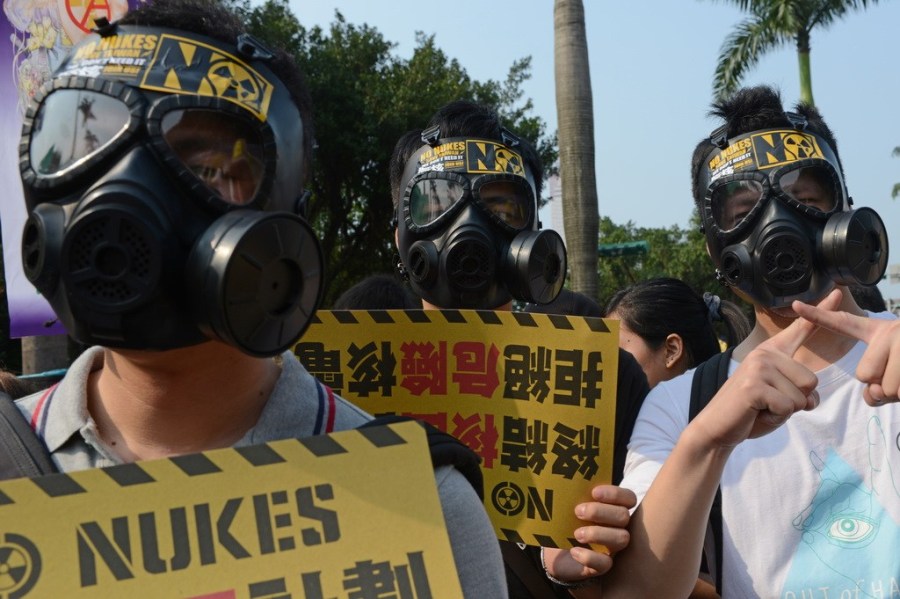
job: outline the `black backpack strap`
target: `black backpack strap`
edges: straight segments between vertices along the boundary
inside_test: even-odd
[[[363,424],[359,428],[385,425],[400,422],[415,421],[422,425],[426,432],[432,460],[433,467],[451,465],[464,475],[476,491],[480,499],[484,499],[484,490],[483,477],[480,467],[480,458],[474,451],[451,435],[442,431],[427,422],[403,416],[390,414],[376,417],[372,420]]]
[[[504,564],[509,599],[552,599],[557,597],[572,598],[568,591],[561,587],[556,587],[546,576],[540,561],[540,548],[532,546],[521,547],[516,543],[502,540],[499,542]]]
[[[451,465],[467,478],[480,498],[484,499],[483,477],[480,467],[480,458],[474,451],[451,435],[440,430],[427,422],[399,415],[388,414],[376,417],[357,428],[378,426],[401,422],[415,421],[422,425],[426,431],[433,467]],[[525,551],[515,543],[500,540],[501,552],[503,556],[510,599],[541,599],[554,596],[554,590],[549,580],[544,576],[539,561],[535,562],[532,550],[537,548],[526,547]]]
[[[0,392],[0,480],[23,477],[34,477],[55,472],[57,471],[43,442],[37,436],[10,396],[5,393]]]
[[[624,477],[624,467],[627,455],[627,448],[641,407],[650,389],[643,369],[631,353],[625,350],[619,349],[618,354],[618,369],[615,401],[616,405],[613,450],[612,484],[619,485]]]
[[[709,402],[728,377],[728,371],[734,348],[732,347],[721,353],[715,355],[699,365],[695,370],[692,385],[689,421],[693,419]]]
[[[695,370],[692,383],[689,413],[689,420],[693,420],[708,403],[727,379],[731,359],[734,348],[732,347],[700,364]],[[704,558],[707,569],[714,578],[717,593],[721,596],[722,590],[723,529],[721,488],[718,487],[710,511],[707,537],[704,546]]]

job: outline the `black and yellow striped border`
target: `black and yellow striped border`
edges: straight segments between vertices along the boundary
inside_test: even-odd
[[[453,325],[457,324],[499,326],[516,326],[528,328],[548,327],[553,329],[571,331],[585,328],[593,332],[606,333],[611,332],[605,321],[600,318],[518,312],[467,310],[341,310],[335,311],[319,310],[312,319],[312,323],[325,325],[356,324],[374,324],[378,325],[391,324],[409,325],[422,324],[442,324]]]
[[[155,484],[159,479],[150,471],[171,473],[173,469],[187,478],[212,475],[243,467],[259,468],[288,461],[282,453],[299,445],[312,458],[325,458],[349,453],[351,449],[345,441],[353,441],[350,437],[336,437],[332,435],[320,435],[301,439],[289,439],[245,447],[229,448],[150,461],[125,464],[96,469],[54,474],[30,479],[19,479],[0,483],[0,516],[4,507],[34,499],[34,491],[40,497],[52,499],[85,494],[96,488],[108,489],[108,480],[122,488]],[[364,441],[359,445],[366,449],[378,449],[407,444],[409,440],[395,430],[397,426],[410,426],[404,423],[399,425],[375,426],[342,431],[341,435],[351,435]]]

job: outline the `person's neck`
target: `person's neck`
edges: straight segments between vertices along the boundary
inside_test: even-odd
[[[230,446],[254,426],[277,380],[280,370],[273,360],[250,357],[222,343],[208,342],[195,346],[161,352],[105,350],[102,368],[92,373],[88,386],[88,408],[98,427],[101,438],[125,461],[164,457]]]
[[[820,326],[795,353],[794,359],[814,372],[833,364],[849,352],[857,342],[855,339],[833,332]],[[764,341],[790,325],[796,317],[790,309],[781,311],[763,308],[757,305],[754,310],[756,323],[748,336],[735,350],[734,358],[740,362],[753,349]],[[865,315],[864,311],[860,309],[847,288],[842,288],[843,297],[839,310],[858,315]]]

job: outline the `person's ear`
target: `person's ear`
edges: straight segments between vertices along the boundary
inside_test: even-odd
[[[685,354],[684,349],[684,343],[682,338],[678,334],[672,333],[667,336],[664,343],[665,351],[665,365],[667,369],[671,369],[679,367]]]

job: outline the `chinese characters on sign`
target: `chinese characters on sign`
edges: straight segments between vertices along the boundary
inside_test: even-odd
[[[375,312],[359,311],[336,313],[322,310],[294,350],[307,369],[339,394],[374,414],[396,413],[420,418],[457,437],[480,455],[485,479],[485,504],[500,538],[539,544],[569,545],[568,537],[578,524],[571,512],[575,504],[586,499],[590,488],[611,478],[617,363],[617,322],[597,319],[479,311]]]

